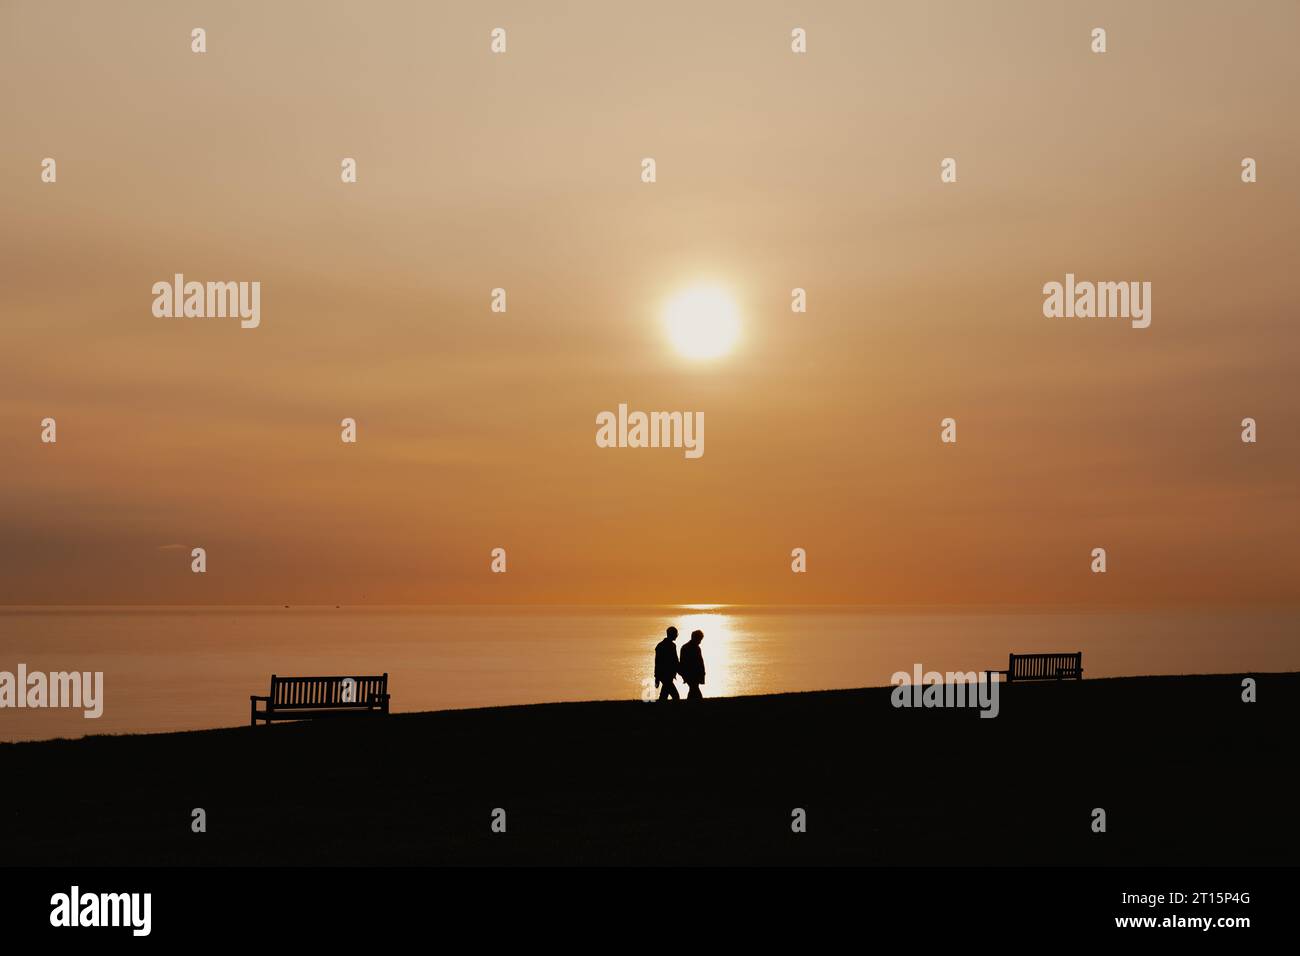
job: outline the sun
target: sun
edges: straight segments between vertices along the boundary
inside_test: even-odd
[[[740,320],[736,303],[726,290],[719,285],[709,284],[690,287],[676,294],[665,303],[663,317],[671,342],[680,354],[686,358],[700,360],[720,357],[732,351],[740,337]]]

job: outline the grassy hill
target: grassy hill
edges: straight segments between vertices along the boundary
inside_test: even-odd
[[[0,745],[0,819],[6,864],[739,863],[997,864],[1002,863],[1280,864],[1300,858],[1293,785],[1300,674],[1257,675],[1259,702],[1241,702],[1241,676],[1147,677],[1003,686],[1000,717],[980,720],[976,711],[894,709],[889,687],[670,703],[588,702],[411,714],[170,734],[115,736]],[[191,810],[206,810],[207,833],[191,833]],[[807,811],[807,833],[791,832],[792,809]],[[1107,833],[1091,832],[1095,807],[1107,812]],[[506,833],[490,830],[494,807],[506,810]]]

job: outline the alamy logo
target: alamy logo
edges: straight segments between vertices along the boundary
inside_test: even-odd
[[[68,893],[56,893],[51,898],[50,925],[56,927],[131,927],[135,936],[149,936],[151,929],[151,893],[81,893],[78,886],[73,885]]]
[[[1151,282],[1095,282],[1088,281],[1076,282],[1074,274],[1067,273],[1064,284],[1053,281],[1042,286],[1044,295],[1043,316],[1051,318],[1107,318],[1129,318],[1133,328],[1148,328],[1151,323]]]
[[[922,664],[916,663],[912,673],[898,671],[891,676],[891,683],[895,688],[891,695],[892,706],[896,708],[979,707],[981,718],[995,718],[999,712],[999,682],[991,679],[989,672],[922,672]]]
[[[17,673],[0,670],[0,708],[82,708],[84,718],[97,719],[103,714],[103,672],[28,672],[26,663],[18,663]]]
[[[617,415],[611,411],[601,411],[596,415],[597,432],[595,438],[596,445],[601,448],[658,448],[662,447],[685,448],[685,458],[698,459],[704,454],[704,412],[628,412],[627,404],[619,404]]]
[[[173,282],[160,281],[153,284],[152,291],[155,297],[152,308],[153,316],[163,318],[241,318],[241,328],[257,328],[260,323],[260,281],[185,282],[183,274],[174,274]]]

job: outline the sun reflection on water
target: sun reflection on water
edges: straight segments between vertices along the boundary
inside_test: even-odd
[[[702,651],[706,670],[706,681],[702,689],[705,697],[733,696],[750,692],[752,684],[752,666],[746,660],[745,648],[750,639],[732,616],[715,611],[723,605],[690,605],[683,609],[692,612],[665,618],[664,626],[675,625],[679,632],[677,643],[679,651],[689,642],[692,630],[703,631]]]

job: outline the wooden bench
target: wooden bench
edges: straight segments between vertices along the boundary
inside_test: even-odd
[[[298,720],[361,714],[388,714],[390,696],[387,690],[387,673],[379,676],[331,677],[280,677],[272,674],[269,696],[250,695],[251,726],[255,726],[259,718],[268,724],[274,720]],[[264,709],[258,710],[259,701],[265,704]]]
[[[1082,679],[1082,652],[1070,653],[1028,654],[1010,654],[1008,670],[988,671],[988,681],[993,673],[1003,675],[1006,682],[1043,680]]]

